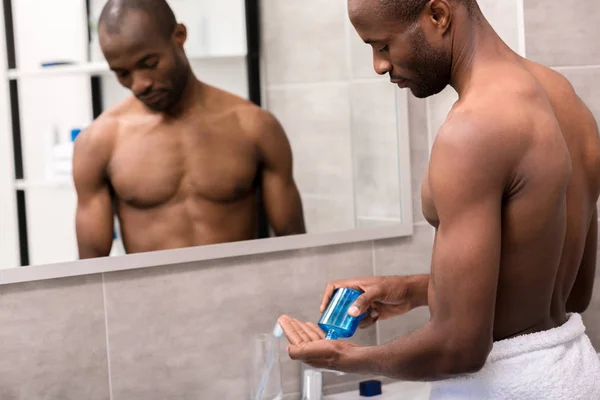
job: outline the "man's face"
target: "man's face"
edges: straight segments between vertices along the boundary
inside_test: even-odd
[[[149,17],[143,13],[131,10],[124,18],[118,33],[112,33],[101,27],[100,32],[100,42],[102,50],[110,67],[115,73],[121,85],[132,91],[135,96],[149,108],[156,111],[165,111],[177,103],[180,99],[187,83],[188,75],[188,62],[183,51],[172,38],[166,39],[155,29]]]
[[[417,98],[425,98],[439,93],[450,83],[451,75],[451,52],[443,48],[443,41],[435,38],[436,47],[427,39],[420,20],[410,24],[403,24],[397,21],[378,4],[380,0],[349,0],[349,15],[352,23],[361,38],[373,47],[373,59],[375,71],[381,75],[388,73],[392,82],[403,88],[407,86]],[[424,24],[429,20],[423,17]]]

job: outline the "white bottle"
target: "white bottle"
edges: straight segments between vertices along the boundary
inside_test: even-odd
[[[73,129],[71,132],[71,141],[61,143],[58,139],[58,135],[54,131],[54,142],[51,148],[51,154],[49,168],[49,180],[59,183],[69,183],[72,179],[72,164],[73,158],[74,142],[77,136],[82,131],[79,129]]]

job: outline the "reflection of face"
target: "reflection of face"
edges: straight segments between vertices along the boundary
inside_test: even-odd
[[[183,52],[171,38],[167,39],[161,36],[154,27],[148,16],[140,12],[130,11],[124,18],[120,31],[112,34],[105,29],[100,29],[100,42],[103,52],[110,67],[115,73],[121,85],[132,91],[133,94],[149,108],[156,111],[164,111],[170,108],[179,101],[187,83],[189,76],[188,72],[189,68],[188,62]]]
[[[382,12],[378,0],[349,0],[349,12],[351,21],[361,38],[373,47],[374,70],[381,75],[388,73],[392,82],[396,83],[401,87],[408,87],[416,97],[423,98],[431,96],[440,92],[450,83],[451,75],[451,53],[443,48],[436,48],[427,39],[419,21],[412,23],[404,24],[397,21],[386,12]]]

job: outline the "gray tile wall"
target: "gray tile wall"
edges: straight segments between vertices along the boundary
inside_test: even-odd
[[[407,104],[396,104],[396,88],[389,83],[389,77],[378,77],[372,66],[372,53],[370,47],[361,41],[348,19],[346,9],[346,0],[310,0],[301,2],[269,0],[262,2],[263,24],[264,67],[266,79],[266,106],[281,122],[289,137],[295,159],[294,172],[303,200],[307,230],[311,233],[328,232],[349,229],[359,226],[375,226],[401,222],[399,165],[398,154],[398,128],[396,120],[396,109]]]
[[[600,9],[597,2],[586,0],[524,0],[526,44],[527,56],[534,61],[553,67],[564,66],[600,65],[600,48],[597,44],[597,40],[600,35],[600,25],[596,24],[600,16]]]
[[[286,312],[308,320],[318,319],[318,306],[321,293],[328,280],[360,275],[370,275],[372,270],[370,244],[355,245],[215,262],[204,266],[187,265],[156,269],[152,271],[134,271],[106,275],[106,290],[111,369],[113,376],[113,400],[129,400],[155,398],[171,398],[242,399],[248,394],[246,375],[251,364],[252,333],[270,333],[278,316]],[[300,373],[298,364],[282,356],[284,376],[284,389],[287,393],[300,391]],[[360,339],[365,344],[376,344],[375,330],[363,333]]]
[[[60,399],[65,400],[109,400],[109,372],[107,359],[105,315],[101,276],[91,276],[50,281],[0,286],[0,400]]]

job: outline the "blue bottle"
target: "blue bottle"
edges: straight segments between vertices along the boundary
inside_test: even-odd
[[[331,340],[335,340],[341,338],[349,338],[353,336],[360,322],[366,313],[364,313],[357,317],[348,315],[349,308],[353,305],[356,300],[362,293],[361,291],[348,288],[338,288],[334,293],[326,309],[320,319],[318,325],[326,334],[326,339]]]

